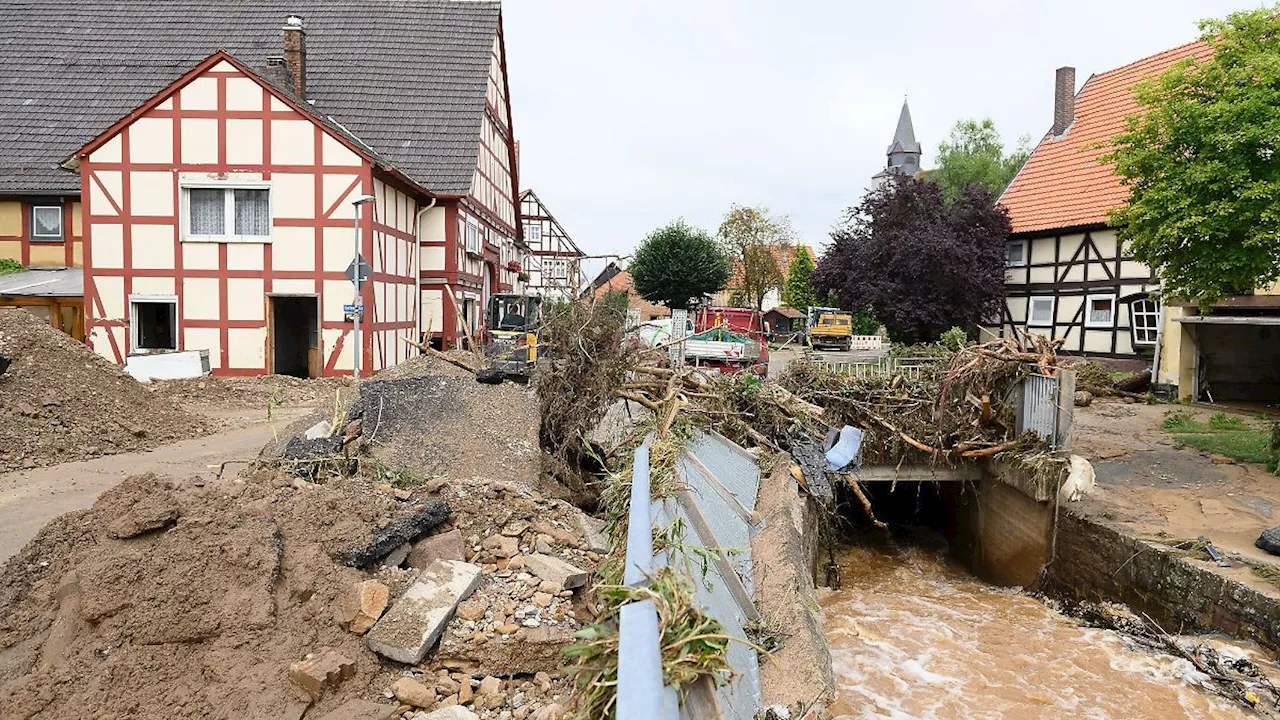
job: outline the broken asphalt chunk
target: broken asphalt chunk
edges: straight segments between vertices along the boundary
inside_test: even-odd
[[[384,528],[375,531],[369,543],[365,545],[343,548],[335,553],[335,558],[348,567],[364,568],[372,567],[406,543],[410,543],[445,522],[451,514],[451,509],[446,501],[427,501],[422,510],[392,521]]]

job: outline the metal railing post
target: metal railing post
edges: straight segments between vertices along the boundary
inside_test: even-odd
[[[651,600],[644,600],[626,604],[620,608],[617,701],[617,716],[619,720],[666,720],[668,713],[664,708],[664,687],[657,611]],[[653,565],[650,473],[649,460],[652,432],[635,453],[629,509],[624,581],[628,586],[640,586],[648,581]]]

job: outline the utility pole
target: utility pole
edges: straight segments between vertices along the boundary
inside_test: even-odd
[[[374,196],[368,195],[363,195],[352,201],[354,213],[354,252],[352,280],[354,287],[353,316],[353,377],[359,380],[361,367],[362,345],[360,335],[360,322],[363,310],[361,291],[365,262],[361,254],[360,218],[361,212],[361,206],[375,200]]]

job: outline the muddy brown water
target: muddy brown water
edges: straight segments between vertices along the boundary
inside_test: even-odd
[[[844,589],[822,596],[823,620],[830,644],[839,694],[832,715],[846,714],[856,718],[930,718],[945,720],[977,718],[1210,719],[1257,717],[1196,685],[1204,679],[1187,661],[1131,648],[1122,637],[1111,631],[1084,627],[1033,597],[982,583],[944,553],[921,547],[886,548],[870,546],[845,548],[839,557]],[[1234,652],[1260,658],[1250,650],[1238,648]]]

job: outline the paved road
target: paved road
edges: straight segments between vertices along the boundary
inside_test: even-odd
[[[90,506],[100,493],[129,476],[153,471],[178,478],[199,474],[215,475],[218,465],[227,460],[252,460],[265,443],[292,421],[306,413],[305,409],[277,410],[273,421],[258,420],[249,425],[198,438],[178,442],[146,452],[122,454],[25,471],[0,474],[0,564],[16,553],[49,521],[60,514]],[[227,472],[235,472],[239,468],[229,465]]]

